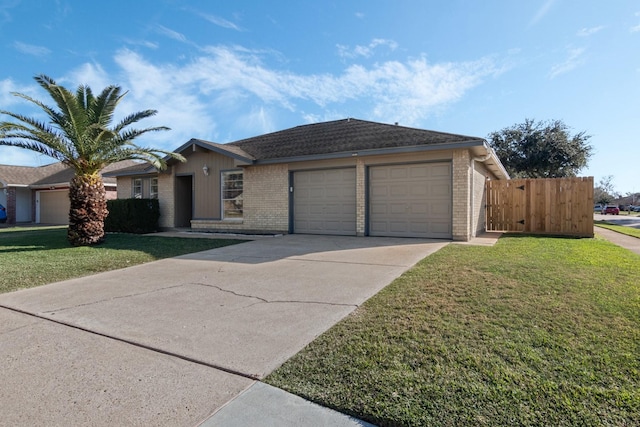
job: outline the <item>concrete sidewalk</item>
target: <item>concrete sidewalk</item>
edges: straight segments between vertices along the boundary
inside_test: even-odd
[[[6,364],[0,374],[2,422],[11,425],[196,425],[219,411],[206,425],[214,425],[234,408],[269,402],[278,402],[268,424],[263,414],[259,425],[294,425],[318,408],[272,387],[257,382],[425,256],[450,242],[406,239],[290,235],[254,241],[35,288],[0,295],[0,355]],[[359,421],[320,407],[326,425],[367,425]],[[292,408],[305,408],[296,415]]]
[[[630,236],[607,229],[595,226],[595,234],[601,236],[607,240],[617,245],[630,250],[636,254],[640,254],[640,239],[632,236]]]

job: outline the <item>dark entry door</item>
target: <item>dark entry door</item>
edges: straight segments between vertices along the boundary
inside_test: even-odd
[[[175,227],[192,227],[190,222],[193,218],[193,178],[192,174],[187,176],[176,176],[175,197]]]

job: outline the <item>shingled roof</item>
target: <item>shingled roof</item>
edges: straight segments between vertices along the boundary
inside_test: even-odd
[[[235,159],[241,164],[250,165],[351,157],[350,156],[406,153],[430,150],[445,150],[466,148],[473,149],[474,155],[494,155],[484,138],[420,129],[349,118],[340,120],[304,125],[224,144],[193,138],[175,150],[176,153],[186,154],[197,147],[204,148]],[[157,173],[156,169],[148,166],[108,174],[108,176],[122,176],[140,174]],[[509,176],[496,157],[493,164],[486,163],[497,175]],[[170,164],[178,162],[168,156],[164,159]]]
[[[280,131],[229,143],[223,145],[236,147],[259,161],[311,156],[319,156],[338,153],[352,153],[373,150],[388,150],[409,147],[448,145],[457,146],[465,145],[472,146],[485,144],[482,138],[425,130],[401,126],[373,122],[349,118],[341,120],[303,125]]]
[[[25,166],[0,165],[0,182],[6,186],[31,187],[35,187],[68,184],[74,175],[73,170],[59,162],[37,167]],[[140,164],[132,161],[124,161],[112,164],[103,169],[102,173],[108,172]],[[105,184],[116,184],[115,178],[105,178],[104,179]]]

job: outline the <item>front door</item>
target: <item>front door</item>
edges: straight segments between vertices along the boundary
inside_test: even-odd
[[[175,191],[175,227],[191,227],[191,221],[193,218],[193,175],[187,175],[185,176],[176,176]]]

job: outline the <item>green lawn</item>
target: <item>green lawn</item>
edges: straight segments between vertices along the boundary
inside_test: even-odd
[[[45,228],[0,228],[0,293],[37,286],[44,284],[130,266],[164,258],[211,249],[242,242],[238,240],[231,240],[196,238],[172,238],[149,235],[145,236],[126,234],[109,234],[104,244],[93,247],[71,247],[66,238],[66,227],[49,227]]]
[[[596,226],[612,230],[613,231],[631,236],[640,238],[640,229],[635,228],[631,227],[612,224],[605,221],[596,221],[595,224]]]
[[[453,244],[428,257],[311,344],[268,377],[266,382],[321,404],[383,426],[640,426],[640,256],[603,240],[505,236],[493,247],[478,247]]]

